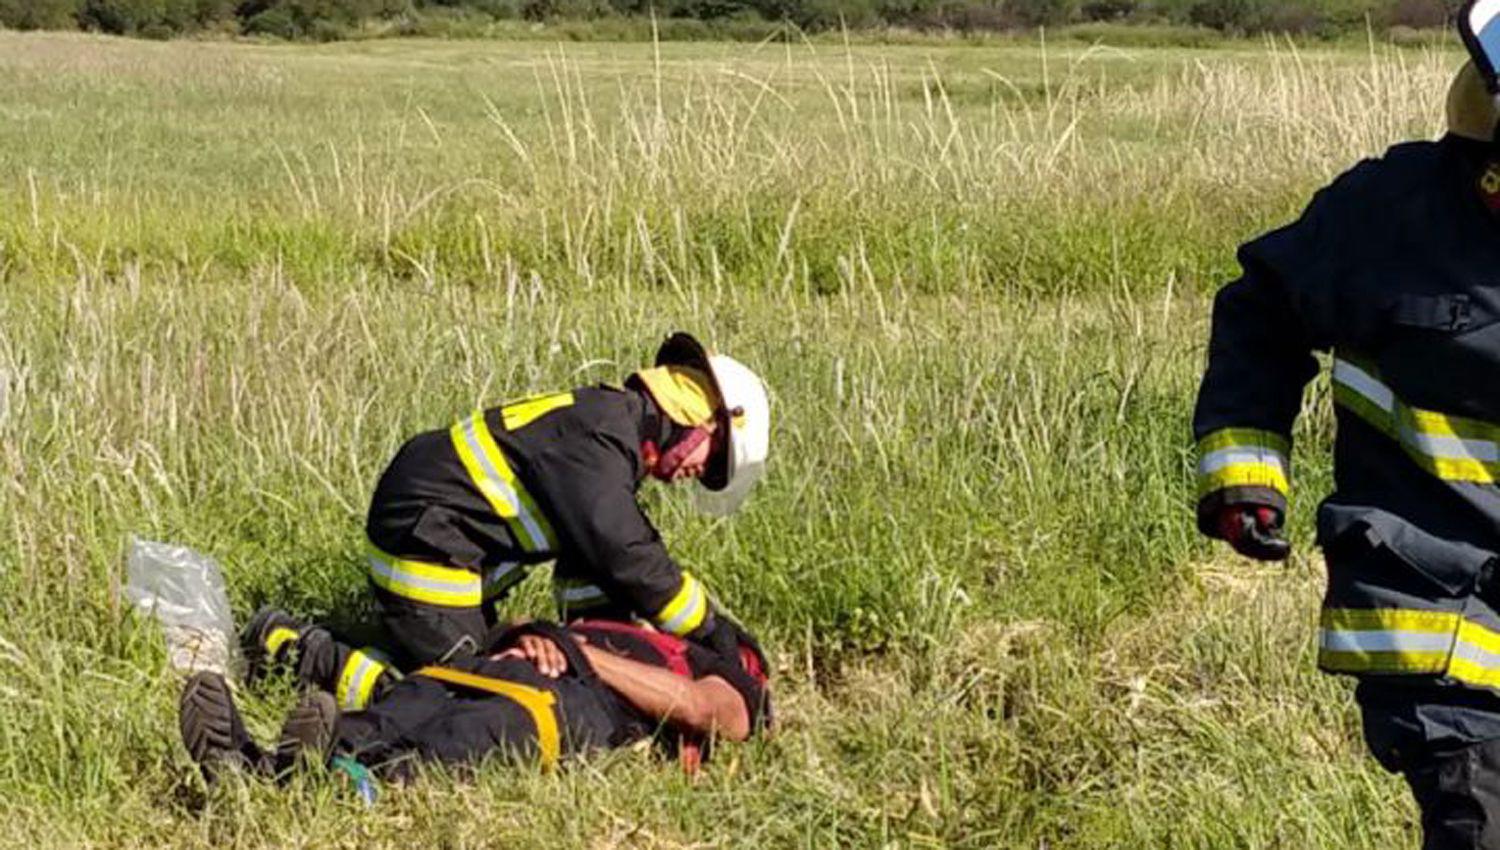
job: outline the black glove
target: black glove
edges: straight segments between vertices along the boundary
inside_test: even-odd
[[[1221,507],[1215,518],[1215,529],[1220,537],[1230,543],[1237,553],[1262,561],[1283,561],[1290,555],[1291,545],[1282,532],[1282,517],[1280,512],[1269,506],[1246,504],[1231,504]]]
[[[763,669],[767,669],[761,652],[754,638],[732,619],[720,612],[715,611],[711,613],[702,625],[687,637],[691,640],[730,662],[737,668],[743,671],[744,663],[740,653],[742,647],[749,649],[760,658]]]

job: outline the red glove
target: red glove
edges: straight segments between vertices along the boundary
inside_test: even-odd
[[[1269,506],[1239,504],[1230,504],[1221,508],[1215,518],[1215,526],[1218,536],[1230,543],[1237,553],[1262,561],[1280,561],[1287,558],[1291,550],[1291,544],[1282,533],[1282,518],[1280,512]]]

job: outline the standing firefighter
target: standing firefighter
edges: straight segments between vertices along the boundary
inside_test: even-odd
[[[764,468],[769,443],[769,404],[757,375],[731,357],[710,354],[690,334],[676,333],[660,347],[654,367],[634,372],[622,388],[601,386],[536,397],[473,413],[449,428],[417,435],[404,445],[378,482],[367,521],[369,577],[384,623],[410,664],[422,665],[472,654],[495,619],[495,606],[522,579],[530,566],[554,559],[554,594],[563,622],[580,617],[646,621],[666,633],[729,652],[740,638],[738,626],[716,611],[703,584],[673,560],[636,500],[637,487],[647,474],[665,481],[697,479],[696,503],[711,514],[736,510]],[[300,643],[327,637],[276,611],[263,611],[247,628],[247,648],[254,666],[300,654],[299,667],[334,665],[334,670],[300,670],[309,680],[335,679],[341,709],[356,710],[367,704],[390,663],[371,650],[348,653],[294,652]]]
[[[1281,560],[1290,553],[1282,528],[1288,493],[1290,433],[1306,383],[1319,371],[1313,351],[1330,351],[1338,430],[1335,448],[1335,492],[1320,505],[1316,532],[1330,574],[1319,634],[1319,667],[1328,672],[1355,676],[1366,742],[1383,767],[1403,773],[1421,809],[1426,848],[1500,848],[1500,496],[1500,177],[1492,67],[1480,54],[1459,73],[1448,94],[1449,132],[1437,141],[1397,145],[1379,159],[1363,162],[1317,193],[1299,220],[1240,248],[1243,276],[1217,294],[1209,356],[1193,422],[1199,450],[1197,526],[1254,559]]]

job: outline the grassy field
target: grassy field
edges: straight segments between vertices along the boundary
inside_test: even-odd
[[[1323,569],[1310,544],[1310,509],[1329,484],[1327,390],[1314,391],[1301,425],[1294,524],[1300,552],[1287,568],[1252,566],[1194,538],[1189,413],[1203,355],[1209,293],[1232,274],[1235,244],[1294,215],[1312,188],[1395,140],[1436,135],[1454,53],[1223,47],[1212,51],[1013,47],[369,42],[318,47],[139,42],[0,32],[0,705],[0,845],[8,847],[647,847],[1384,848],[1416,845],[1414,810],[1401,783],[1365,759],[1346,684],[1314,673],[1312,639]],[[184,543],[222,559],[240,615],[271,599],[307,615],[355,621],[369,613],[357,556],[367,491],[401,438],[484,401],[623,376],[675,327],[693,329],[763,371],[776,402],[773,469],[747,510],[727,522],[693,516],[675,495],[650,486],[647,498],[672,548],[766,639],[777,664],[782,732],[772,740],[727,749],[700,783],[641,753],[618,753],[551,776],[491,764],[471,781],[436,775],[386,794],[372,811],[318,776],[282,789],[237,781],[205,790],[175,737],[175,684],[154,629],[134,622],[116,599],[129,534]],[[281,692],[249,703],[263,735],[291,696]],[[515,611],[545,613],[545,576],[523,587]]]

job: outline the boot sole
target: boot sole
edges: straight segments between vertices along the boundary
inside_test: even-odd
[[[184,744],[194,762],[208,770],[212,766],[230,762],[242,761],[240,749],[244,742],[235,740],[235,722],[238,712],[226,679],[217,673],[202,671],[192,675],[187,681],[179,701],[179,726]]]

